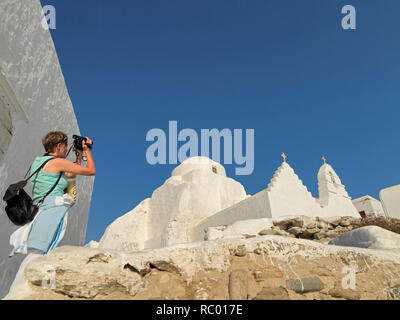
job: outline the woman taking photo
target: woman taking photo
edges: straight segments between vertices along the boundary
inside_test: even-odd
[[[70,207],[74,202],[73,198],[64,192],[70,179],[74,179],[77,175],[94,176],[96,172],[94,162],[91,154],[91,150],[85,143],[92,145],[92,141],[86,137],[86,143],[82,140],[82,148],[86,155],[87,159],[87,167],[81,166],[82,155],[82,151],[75,148],[76,158],[75,162],[65,159],[68,147],[68,139],[67,135],[60,131],[56,131],[47,133],[42,142],[46,152],[44,156],[36,157],[31,166],[30,173],[34,173],[46,160],[50,159],[40,171],[32,177],[31,184],[33,201],[36,202],[44,197],[53,188],[42,203],[38,204],[39,210],[32,222],[16,230],[10,237],[10,243],[14,248],[10,255],[10,257],[16,253],[29,253],[22,263],[11,288],[21,280],[26,265],[35,258],[41,255],[45,255],[59,244],[63,237],[65,232]]]

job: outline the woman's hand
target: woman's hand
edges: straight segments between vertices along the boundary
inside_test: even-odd
[[[83,151],[85,151],[85,152],[89,150],[90,152],[90,148],[86,145],[88,144],[92,144],[92,140],[87,137],[86,138],[87,141],[85,142],[83,139],[82,143]]]

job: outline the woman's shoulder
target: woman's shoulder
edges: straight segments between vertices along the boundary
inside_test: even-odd
[[[31,167],[32,169],[34,168],[38,168],[41,164],[48,159],[54,158],[54,156],[37,156],[34,160]]]
[[[38,156],[34,159],[33,163],[36,164],[40,163],[52,157],[55,157],[53,156]]]
[[[44,156],[37,156],[35,159],[35,161],[37,161],[51,158],[55,158],[55,156],[51,155],[46,155]]]

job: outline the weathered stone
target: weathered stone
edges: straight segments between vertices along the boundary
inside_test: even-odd
[[[327,229],[328,227],[328,225],[326,223],[322,222],[318,221],[320,222],[317,222],[317,227],[320,229]]]
[[[334,287],[328,291],[328,294],[332,296],[332,297],[343,298],[349,300],[359,300],[361,296],[361,293],[355,290],[349,289],[343,289],[341,281],[336,281]]]
[[[313,238],[313,234],[311,234],[305,231],[304,231],[297,236],[297,237],[301,239],[311,239]]]
[[[317,226],[318,225],[314,222],[311,223],[306,226],[306,229],[315,229]]]
[[[332,298],[328,295],[324,293],[318,292],[313,295],[313,300],[332,300]]]
[[[158,260],[160,261],[154,261],[150,262],[150,267],[155,268],[160,271],[165,271],[180,274],[181,272],[181,270],[176,266],[172,263],[168,261]]]
[[[5,299],[47,299],[146,299],[199,299],[224,300],[237,297],[245,299],[256,297],[264,287],[274,288],[283,285],[289,277],[294,278],[295,272],[301,279],[318,276],[324,283],[324,288],[321,293],[328,294],[333,282],[338,281],[340,287],[332,290],[332,294],[321,298],[341,299],[346,298],[381,299],[390,299],[397,294],[398,275],[400,271],[400,253],[395,250],[375,250],[327,245],[313,241],[283,237],[259,237],[250,239],[225,239],[187,244],[136,252],[64,246],[55,249],[51,254],[38,258],[27,265],[23,279]],[[344,264],[353,266],[357,273],[356,291],[341,291],[340,284],[346,274],[342,272]],[[56,289],[47,289],[42,287],[43,269],[50,264],[56,269]],[[287,287],[290,298],[313,299],[320,297],[317,293],[311,294],[293,291]],[[249,253],[239,258],[232,256],[237,248],[244,245]],[[319,288],[320,282],[310,287],[304,280],[298,287],[302,290],[315,290]],[[91,257],[109,257],[108,263],[96,262],[87,263]],[[387,290],[389,282],[392,286]]]
[[[302,238],[309,239],[313,237],[316,233],[320,232],[320,229],[316,228],[312,228],[314,229],[307,229],[299,235]]]
[[[338,226],[333,230],[339,233],[343,233],[348,231],[348,229],[346,227]]]
[[[314,234],[320,232],[320,229],[316,228],[310,228],[312,229],[307,229],[305,232],[312,234]]]
[[[259,235],[263,236],[264,235],[276,235],[285,236],[289,236],[290,234],[285,231],[278,228],[271,228],[273,229],[268,229],[260,231],[259,234]]]
[[[399,284],[397,285],[396,285],[386,289],[387,295],[389,300],[390,299],[400,300],[400,284]]]
[[[230,300],[245,300],[247,299],[248,291],[248,278],[247,271],[245,270],[235,270],[231,272],[229,279],[229,296]]]
[[[253,300],[290,300],[289,294],[288,293],[286,289],[282,287],[263,287],[263,288],[256,296]]]
[[[286,287],[289,289],[294,291],[298,293],[303,293],[322,290],[325,287],[319,277],[307,277],[309,278],[295,279],[291,279],[286,281]]]
[[[272,229],[266,229],[259,232],[260,237],[261,236],[268,235],[280,235],[280,232],[278,230]]]
[[[362,219],[360,218],[350,218],[349,220],[352,226],[357,227],[355,226],[360,227],[362,224]]]
[[[287,232],[296,236],[303,232],[303,229],[300,227],[292,227],[288,229]]]
[[[334,272],[328,267],[330,266],[316,266],[311,269],[311,274],[317,275],[320,276],[334,276]]]
[[[327,238],[327,236],[326,232],[322,231],[320,232],[319,232],[313,235],[313,238],[318,239]]]
[[[334,217],[329,217],[319,218],[319,220],[325,222],[334,226],[335,227],[339,225],[342,219],[340,216],[332,216]]]
[[[293,236],[293,235],[283,230],[277,230],[279,234],[279,235],[289,237]]]
[[[292,227],[303,227],[303,221],[302,217],[294,217],[292,218],[285,219],[274,221],[273,222],[274,226],[277,226],[281,228],[282,229],[286,230]]]
[[[139,275],[143,277],[152,271],[152,267],[151,269],[150,266],[140,270],[137,269],[133,266],[128,263],[126,264],[125,264],[123,268],[126,269],[130,270],[130,271],[138,273]]]
[[[350,226],[350,221],[346,219],[343,219],[342,221],[341,219],[340,226],[345,227]]]
[[[330,230],[326,232],[327,237],[331,238],[335,238],[340,234],[334,230]]]
[[[311,216],[303,216],[302,214],[301,218],[303,219],[303,227],[307,226],[309,224],[319,221],[319,217]]]
[[[262,273],[264,272],[257,270],[253,272],[253,275],[256,281],[258,281],[262,280]]]
[[[245,256],[247,252],[246,247],[245,245],[240,245],[235,251],[235,255],[240,257],[244,257]]]
[[[107,263],[109,262],[111,257],[110,255],[106,255],[102,253],[99,253],[89,258],[87,263],[99,262],[102,263]]]
[[[263,278],[267,279],[276,278],[282,278],[283,276],[283,271],[278,268],[274,267],[272,268],[267,268],[263,269],[262,274]]]

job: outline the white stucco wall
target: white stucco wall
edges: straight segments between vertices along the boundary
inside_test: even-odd
[[[6,189],[10,184],[22,179],[35,157],[44,154],[41,140],[48,131],[60,130],[70,135],[80,133],[78,125],[65,83],[53,42],[49,31],[44,29],[41,24],[43,16],[42,8],[39,0],[0,0],[0,65],[3,75],[3,82],[0,81],[0,96],[7,101],[7,110],[10,111],[12,124],[12,136],[0,164],[0,189],[2,198]],[[77,180],[78,201],[71,211],[69,218],[65,236],[61,244],[83,245],[85,238],[92,190],[94,178],[79,176]],[[12,249],[9,243],[10,234],[18,228],[10,222],[4,211],[5,203],[1,200],[0,211],[0,298],[6,294],[24,256],[18,254],[9,259],[8,255]],[[30,193],[30,185],[25,189]]]
[[[4,157],[12,138],[13,130],[12,125],[11,112],[10,108],[5,97],[0,94],[0,164]],[[0,68],[0,79],[2,76],[2,72]],[[0,83],[0,92],[2,92],[2,88]]]
[[[367,217],[373,217],[384,216],[384,211],[381,202],[368,195],[355,199],[352,201],[358,212],[364,211]]]
[[[207,218],[202,221],[192,229],[192,241],[203,241],[206,230],[211,227],[215,227],[223,225],[232,225],[235,221],[252,219],[273,218],[285,217],[301,215],[308,216],[330,217],[335,216],[347,216],[360,217],[357,210],[353,204],[338,176],[330,165],[324,164],[320,169],[317,176],[319,188],[322,198],[314,198],[288,163],[284,162],[276,171],[271,180],[267,188],[252,196],[243,200],[231,207],[225,209],[212,216]]]
[[[322,206],[320,216],[324,217],[337,216],[350,216],[360,218],[360,216],[358,212],[340,179],[338,175],[334,170],[330,164],[324,163],[319,170],[317,177],[318,181],[319,196],[318,201]]]
[[[293,215],[303,215],[316,216],[320,214],[321,207],[304,185],[297,175],[288,163],[284,162],[276,171],[266,191],[269,198],[271,217],[277,217]]]
[[[206,232],[208,228],[224,225],[233,225],[236,221],[253,219],[272,218],[271,214],[268,194],[265,189],[252,196],[248,197],[234,205],[222,210],[211,216],[201,221],[191,229],[191,241],[203,241]]]
[[[396,185],[388,188],[382,189],[379,194],[382,205],[385,212],[385,216],[392,218],[400,218],[400,185]]]

